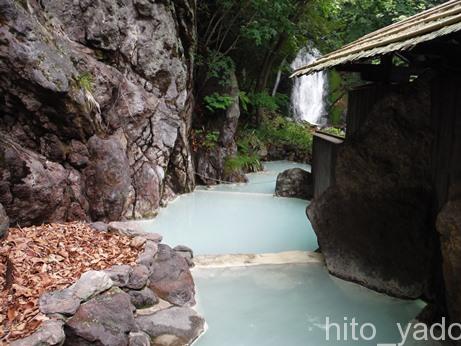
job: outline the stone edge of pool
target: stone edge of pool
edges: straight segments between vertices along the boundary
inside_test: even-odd
[[[306,251],[287,251],[287,252],[256,254],[236,254],[214,255],[201,255],[194,258],[195,269],[214,268],[240,267],[264,265],[302,264],[315,263],[323,263],[324,260],[322,255],[318,253]]]

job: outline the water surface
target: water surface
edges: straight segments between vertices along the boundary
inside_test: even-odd
[[[249,184],[242,184],[220,185],[210,188],[198,187],[195,192],[181,196],[167,207],[161,210],[157,218],[140,222],[143,228],[148,231],[157,232],[164,236],[164,242],[170,245],[186,245],[192,248],[197,255],[212,254],[267,253],[294,250],[315,250],[317,246],[316,237],[308,220],[305,213],[308,201],[298,199],[273,197],[277,173],[289,168],[298,167],[310,170],[310,166],[286,161],[265,163],[265,171],[249,175]]]

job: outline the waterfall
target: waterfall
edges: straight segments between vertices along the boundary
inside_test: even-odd
[[[320,72],[307,76],[303,76],[299,78],[295,78],[291,98],[291,103],[295,118],[299,120],[303,120],[315,125],[318,125],[324,122],[322,118],[326,115],[325,99],[327,91],[327,77],[325,72]],[[316,48],[306,47],[300,50],[296,58],[291,64],[291,68],[295,69],[310,63],[314,61],[322,55],[320,53]]]

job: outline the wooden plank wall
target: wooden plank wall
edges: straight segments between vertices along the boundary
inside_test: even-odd
[[[318,197],[331,185],[335,183],[335,173],[336,159],[338,148],[344,141],[338,137],[333,136],[321,133],[315,133],[313,140],[313,154],[312,171],[314,186],[314,198]]]
[[[434,132],[433,162],[432,162],[435,191],[436,198],[434,207],[436,214],[440,210],[449,199],[461,198],[461,75],[441,75],[432,82],[432,125]]]
[[[368,84],[356,88],[350,91],[348,97],[347,122],[347,137],[352,138],[364,123],[373,107],[383,94],[388,91],[388,87],[378,84]]]

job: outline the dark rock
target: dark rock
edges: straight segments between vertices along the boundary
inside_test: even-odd
[[[172,249],[182,256],[187,258],[191,259],[194,257],[193,254],[193,250],[190,248],[186,246],[182,245],[179,245],[177,246]]]
[[[126,287],[130,281],[130,277],[133,271],[132,267],[128,265],[115,265],[110,268],[106,270],[105,271],[116,286],[121,287]]]
[[[88,149],[85,144],[79,141],[75,140],[71,140],[70,145],[70,151],[68,155],[68,160],[71,165],[78,169],[83,168],[87,166],[89,162],[89,154]]]
[[[131,332],[129,335],[129,346],[151,346],[150,339],[150,338],[146,333],[142,332]]]
[[[150,289],[146,287],[141,290],[130,290],[126,292],[130,295],[131,301],[131,302],[137,309],[141,309],[150,307],[158,303],[159,301],[157,297],[154,292]]]
[[[175,251],[186,260],[186,261],[191,268],[194,267],[193,257],[193,251],[189,247],[181,245],[174,247],[173,250]]]
[[[137,263],[143,265],[151,271],[153,266],[155,262],[155,256],[157,255],[158,251],[158,246],[156,242],[150,241],[146,241],[145,246],[144,244],[144,249],[140,255],[138,256]]]
[[[166,195],[190,192],[195,184],[188,138],[193,108],[192,86],[193,54],[195,43],[195,2],[191,0],[174,1],[170,0],[154,1],[129,0],[120,2],[76,2],[72,0],[35,2],[26,4],[27,10],[15,0],[5,0],[0,3],[0,35],[2,39],[0,50],[0,72],[3,77],[0,82],[0,200],[13,224],[29,225],[47,222],[97,219],[106,221],[153,216]]]
[[[461,278],[459,274],[461,270],[461,200],[457,199],[447,203],[437,217],[437,230],[440,235],[441,248],[443,259],[443,268],[447,306],[450,319],[454,322],[459,322],[461,319]]]
[[[8,234],[9,224],[9,219],[1,203],[0,205],[0,240],[6,238]]]
[[[62,290],[46,293],[45,293],[40,297],[39,302],[39,308],[41,312],[47,315],[51,314],[55,314],[72,315],[76,312],[80,305],[81,299],[74,295],[72,291],[68,289],[64,289]]]
[[[328,189],[308,207],[308,214],[316,234],[329,271],[336,276],[362,284],[367,287],[399,297],[418,298],[424,293],[430,279],[436,241],[429,217],[431,210],[431,161],[432,135],[430,128],[430,104],[429,88],[423,81],[394,89],[376,104],[365,123],[352,140],[347,140],[339,150],[335,172],[336,184]]]
[[[149,271],[147,267],[141,264],[138,264],[132,268],[132,270],[130,274],[128,283],[127,283],[126,287],[137,290],[141,289],[146,286],[149,276]]]
[[[292,168],[294,169],[289,169],[279,174],[277,177],[275,192],[276,195],[282,197],[291,197],[305,199],[311,199],[313,196],[313,179],[311,173],[307,171],[303,170],[299,168]]]
[[[203,318],[198,315],[195,311],[189,308],[179,307],[172,307],[167,309],[159,311],[151,315],[137,316],[136,321],[139,328],[150,336],[155,346],[156,345],[162,346],[175,345],[189,345],[203,333],[205,323]]]
[[[158,248],[158,252],[151,269],[150,281],[149,286],[159,297],[175,305],[184,306],[190,306],[195,304],[195,285],[186,260],[166,245],[160,244]]]
[[[65,335],[63,327],[64,322],[55,320],[48,320],[43,322],[39,329],[28,337],[18,340],[12,342],[10,346],[60,346],[64,343],[65,339]]]
[[[133,312],[134,308],[130,301],[130,296],[116,287],[106,292],[95,297],[89,301],[81,305],[76,314],[67,321],[65,329],[66,333],[66,345],[87,345],[85,344],[112,346],[124,346],[128,345],[128,335],[131,331],[135,331],[136,327]]]

